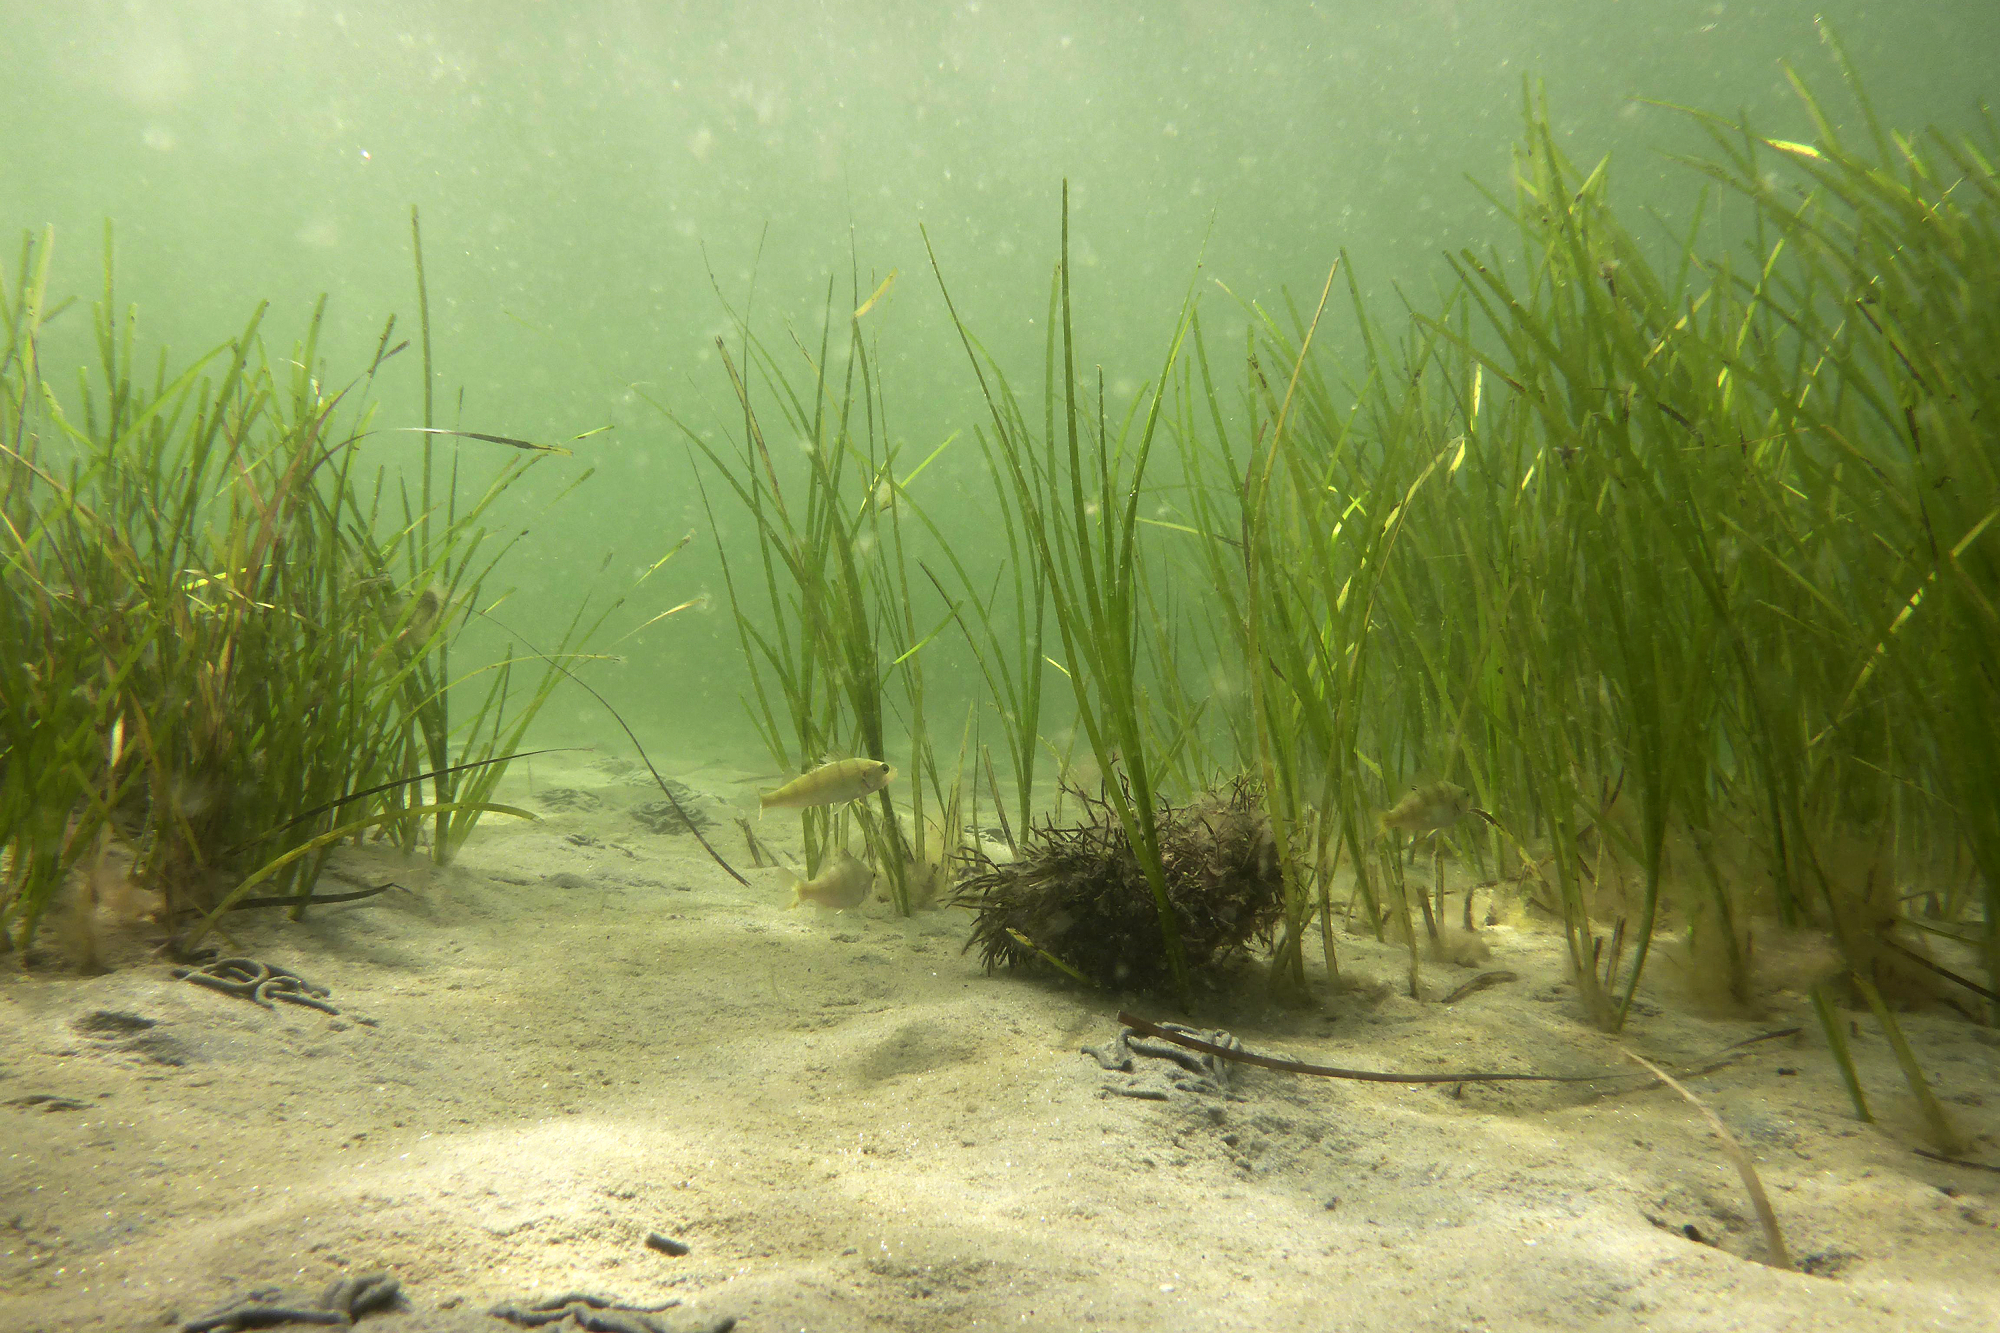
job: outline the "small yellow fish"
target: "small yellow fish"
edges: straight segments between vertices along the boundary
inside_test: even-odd
[[[810,901],[831,910],[845,910],[857,907],[865,901],[873,882],[873,873],[869,866],[843,849],[836,854],[831,865],[823,869],[820,874],[809,880],[794,876],[792,901],[786,905],[788,910],[802,902]]]
[[[865,797],[885,787],[896,776],[896,770],[885,762],[869,758],[852,758],[827,763],[770,792],[760,794],[760,809],[779,808],[803,808],[844,803]]]
[[[428,585],[410,601],[407,622],[399,637],[406,646],[418,647],[428,643],[434,633],[442,626],[448,635],[463,621],[466,606],[464,597],[453,601],[437,585]]]
[[[882,300],[891,290],[896,279],[898,270],[893,269],[865,302],[855,310],[853,317],[857,320],[864,316]]]
[[[1465,789],[1448,782],[1440,782],[1414,790],[1390,810],[1380,815],[1379,824],[1381,832],[1399,831],[1419,837],[1449,828],[1473,809],[1472,797]]]

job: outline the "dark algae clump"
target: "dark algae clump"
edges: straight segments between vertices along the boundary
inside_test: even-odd
[[[1046,963],[1106,987],[1172,993],[1173,977],[1148,879],[1123,827],[1104,799],[1079,795],[1084,818],[1070,825],[1047,821],[1029,831],[1014,862],[1000,864],[977,852],[956,901],[979,912],[968,950],[976,947],[988,969]],[[1161,805],[1156,816],[1167,894],[1191,972],[1211,970],[1254,941],[1266,940],[1282,916],[1283,900],[1276,849],[1256,783],[1241,779],[1186,806]]]

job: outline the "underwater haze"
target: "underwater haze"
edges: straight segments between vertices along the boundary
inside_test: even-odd
[[[343,1325],[447,1333],[496,1329],[1305,1329],[2000,1330],[2000,162],[2000,0],[1347,0],[644,3],[640,0],[0,0],[0,558],[0,1330]]]
[[[1560,145],[1579,162],[1611,152],[1622,204],[1675,220],[1693,206],[1695,185],[1667,156],[1695,146],[1696,128],[1651,100],[1750,115],[1766,134],[1808,136],[1781,65],[1831,84],[1816,17],[1840,32],[1886,124],[1963,126],[1990,90],[2000,11],[1990,0],[1905,4],[1574,0],[1415,0],[1411,3],[412,3],[408,0],[0,0],[0,223],[57,236],[55,292],[96,293],[104,222],[115,226],[119,301],[137,303],[143,340],[187,357],[227,339],[267,299],[266,341],[282,347],[329,294],[328,376],[341,383],[366,364],[389,312],[416,328],[409,213],[421,210],[432,309],[439,425],[554,442],[612,424],[535,471],[502,516],[532,531],[497,576],[516,591],[501,617],[524,627],[564,621],[584,589],[610,600],[687,532],[699,539],[612,619],[605,644],[680,601],[722,588],[684,439],[659,408],[725,442],[741,419],[714,343],[742,313],[767,341],[812,343],[828,310],[839,320],[896,272],[875,316],[891,435],[919,459],[983,412],[924,253],[925,228],[968,325],[1025,381],[1038,377],[1061,190],[1068,181],[1080,343],[1116,405],[1153,376],[1198,263],[1220,346],[1242,335],[1242,301],[1307,304],[1342,250],[1380,314],[1429,300],[1446,252],[1501,243],[1509,225],[1477,184],[1504,198],[1525,80],[1544,80]],[[645,734],[723,741],[740,736],[741,655],[726,614],[673,616],[626,641],[591,677]],[[947,531],[974,529],[991,493],[976,450],[955,446],[923,480],[916,497]],[[420,422],[420,372],[407,356],[384,387],[382,425]],[[543,721],[564,734],[610,735],[588,699],[560,696]],[[721,535],[745,558],[756,528],[720,504]],[[506,450],[458,442],[468,469],[488,476]],[[49,331],[87,351],[85,319]],[[416,437],[382,436],[367,447],[386,458]]]

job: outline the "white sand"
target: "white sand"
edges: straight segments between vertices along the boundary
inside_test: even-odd
[[[949,1329],[2000,1329],[2000,1174],[1929,1161],[1888,1048],[1864,1018],[1855,1048],[1882,1124],[1856,1121],[1801,998],[1781,995],[1758,1021],[1710,1021],[1653,1012],[1625,1038],[1655,1060],[1685,1062],[1772,1027],[1803,1025],[1806,1038],[1765,1044],[1691,1083],[1752,1151],[1792,1249],[1828,1275],[1775,1271],[1737,1175],[1691,1107],[1663,1088],[1610,1096],[1547,1085],[1397,1087],[1244,1071],[1233,1101],[1182,1094],[1165,1103],[1101,1095],[1111,1076],[1078,1048],[1112,1041],[1120,1004],[1163,1018],[1167,1007],[1048,980],[986,975],[961,950],[969,914],[791,911],[777,871],[735,885],[685,837],[647,833],[627,812],[656,792],[583,761],[561,773],[538,760],[537,787],[582,789],[598,803],[529,825],[493,818],[449,871],[358,856],[345,864],[367,884],[391,877],[409,888],[290,923],[269,910],[233,921],[237,950],[330,986],[340,1019],[281,1004],[273,1012],[172,979],[163,963],[142,961],[97,978],[0,968],[0,1330],[162,1329],[261,1285],[313,1292],[339,1274],[389,1268],[404,1281],[407,1309],[362,1320],[368,1330],[501,1330],[488,1305],[580,1288],[643,1304],[678,1297],[675,1328],[736,1315],[746,1330]],[[1491,963],[1521,977],[1447,1007],[1400,996],[1401,954],[1347,938],[1347,971],[1391,983],[1383,997],[1331,996],[1308,1011],[1216,999],[1195,1021],[1230,1030],[1252,1049],[1352,1068],[1582,1071],[1620,1065],[1615,1042],[1583,1022],[1547,934],[1498,929]],[[1911,1015],[1907,1028],[1976,1158],[2000,1163],[2000,1038],[1951,1015]],[[93,1011],[129,1012],[156,1024],[129,1037],[94,1037],[75,1026]],[[713,767],[677,775],[741,807],[749,791]],[[675,1259],[643,1247],[652,1230],[679,1237],[693,1252]],[[1440,965],[1424,978],[1434,999],[1472,974]],[[716,841],[740,863],[742,837],[725,822]],[[797,821],[768,818],[762,830],[784,846]],[[71,1098],[80,1110],[19,1104],[37,1095]]]

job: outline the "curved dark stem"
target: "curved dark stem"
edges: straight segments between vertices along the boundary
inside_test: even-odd
[[[1234,1062],[1288,1072],[1359,1081],[1400,1084],[1429,1084],[1520,1081],[1575,1083],[1600,1083],[1620,1078],[1619,1071],[1606,1071],[1594,1074],[1564,1075],[1521,1073],[1468,1073],[1402,1074],[1352,1070],[1263,1056],[1210,1043],[1153,1023],[1121,1010],[1117,1020],[1135,1031]],[[1761,1041],[1796,1035],[1797,1027],[1757,1035],[1732,1045],[1726,1052]]]
[[[294,896],[280,896],[253,898],[237,901],[230,910],[324,905],[362,900],[400,886],[392,882],[375,887],[357,891],[333,894],[310,896],[302,899]]]
[[[530,653],[548,663],[591,695],[617,723],[628,737],[664,795],[706,853],[727,873],[739,883],[748,887],[750,882],[729,864],[709,842],[681,805],[665,780],[652,764],[633,730],[600,693],[556,658],[527,645]],[[475,607],[470,609],[526,645],[527,641],[493,617]]]
[[[580,749],[585,747],[551,747],[461,763],[416,774],[363,789],[311,808],[259,835],[228,850],[233,855],[317,815],[380,792],[457,772],[475,769],[542,754]],[[338,897],[313,901],[339,901]]]

